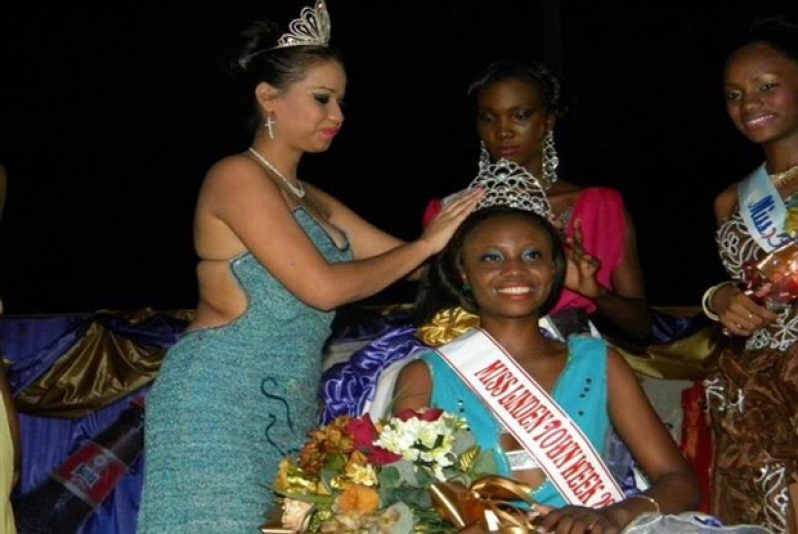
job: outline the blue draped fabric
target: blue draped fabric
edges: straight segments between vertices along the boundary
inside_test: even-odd
[[[103,312],[91,314],[30,317],[0,317],[0,354],[12,363],[8,375],[13,394],[17,394],[36,381],[62,356],[85,335],[92,323],[99,322],[108,330],[143,346],[166,349],[174,343],[185,327],[185,321],[161,314],[154,314],[147,320],[134,323],[121,316]],[[56,468],[87,439],[95,436],[112,424],[129,405],[133,398],[146,394],[149,389],[148,385],[78,419],[51,418],[21,413],[19,417],[22,451],[21,479],[12,496],[12,500],[32,490],[46,480],[50,472]],[[109,496],[82,527],[80,534],[134,534],[142,484],[143,459],[139,458]]]
[[[711,324],[711,323],[702,312],[695,315],[687,317],[678,316],[651,309],[651,314],[652,320],[650,345],[657,345],[667,344],[692,335]]]
[[[383,370],[392,363],[410,357],[415,353],[428,349],[415,336],[416,328],[412,326],[403,326],[391,330],[352,354],[349,360],[332,366],[323,373],[321,387],[321,395],[324,406],[322,417],[322,424],[326,424],[336,417],[343,415],[358,416],[364,413],[367,402],[373,399],[377,382]]]

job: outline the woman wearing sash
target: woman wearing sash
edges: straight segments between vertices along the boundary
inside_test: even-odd
[[[724,89],[728,114],[735,127],[752,142],[761,146],[766,161],[745,179],[722,192],[714,202],[718,227],[716,236],[720,257],[731,279],[706,291],[703,302],[707,316],[722,323],[727,333],[746,338],[744,350],[727,349],[720,357],[717,374],[706,381],[707,396],[715,437],[715,454],[711,511],[728,523],[746,522],[764,525],[776,532],[798,532],[798,370],[798,306],[778,306],[764,290],[752,294],[739,288],[746,266],[755,263],[794,240],[796,230],[793,219],[798,207],[798,27],[777,19],[758,22],[744,41],[728,58],[725,66]]]
[[[469,86],[468,96],[472,103],[476,127],[482,146],[479,167],[483,169],[494,161],[504,160],[516,163],[538,180],[550,202],[548,215],[567,235],[569,267],[565,290],[552,310],[553,325],[564,339],[571,332],[597,332],[588,318],[599,319],[600,327],[637,344],[647,341],[651,328],[651,314],[645,300],[643,280],[638,257],[634,225],[626,210],[620,192],[603,186],[585,188],[558,178],[556,170],[559,161],[554,145],[555,122],[567,112],[560,81],[544,64],[501,61],[489,65]],[[416,338],[416,325],[407,323],[392,329],[353,354],[351,358],[328,369],[323,375],[322,396],[325,406],[323,420],[328,422],[338,415],[347,414],[357,416],[370,409],[378,418],[387,398],[384,388],[378,388],[378,383],[404,360],[408,360],[426,348]],[[475,317],[458,309],[449,315],[450,327],[456,329],[474,323]],[[447,199],[433,199],[428,206],[422,222],[425,227],[440,210]]]
[[[533,488],[534,510],[547,512],[537,526],[545,531],[565,533],[618,532],[643,512],[677,513],[693,508],[700,498],[696,481],[669,434],[650,405],[635,376],[620,354],[600,339],[573,335],[565,343],[545,335],[537,322],[556,304],[565,280],[566,258],[558,233],[546,219],[533,212],[534,202],[517,201],[526,195],[494,184],[487,189],[478,210],[470,215],[430,266],[419,309],[448,308],[454,301],[479,316],[481,328],[475,328],[435,351],[427,352],[401,370],[394,391],[394,412],[432,406],[465,416],[481,447],[493,452],[499,474],[513,478]],[[624,440],[652,483],[646,493],[625,499],[602,459],[612,426]]]

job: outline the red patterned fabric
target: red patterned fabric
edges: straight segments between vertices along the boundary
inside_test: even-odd
[[[684,390],[681,395],[683,415],[680,449],[692,467],[697,478],[701,492],[701,502],[697,510],[709,514],[710,506],[712,462],[713,447],[711,431],[707,421],[705,409],[705,392],[701,381],[696,381],[692,387]]]

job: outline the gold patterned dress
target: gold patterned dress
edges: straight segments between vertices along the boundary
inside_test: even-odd
[[[798,303],[782,311],[777,321],[758,330],[745,341],[744,347],[727,349],[721,354],[717,371],[705,381],[707,399],[715,441],[712,499],[712,512],[726,524],[748,523],[766,526],[776,533],[788,532],[788,517],[795,517],[795,508],[798,504],[798,344]],[[735,210],[731,217],[718,229],[716,236],[720,257],[731,278],[740,281],[744,263],[762,258],[767,253],[760,248],[750,234],[739,211]],[[794,195],[785,201],[788,207],[798,200]]]

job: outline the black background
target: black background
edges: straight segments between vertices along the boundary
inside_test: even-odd
[[[464,97],[467,84],[488,62],[501,58],[544,59],[559,67],[571,87],[575,112],[557,127],[562,177],[583,185],[605,185],[619,188],[634,219],[649,299],[655,305],[696,305],[704,288],[723,277],[713,240],[712,199],[723,187],[746,174],[761,160],[761,153],[735,132],[725,114],[720,88],[723,57],[757,15],[795,11],[795,1],[731,2],[724,0],[620,3],[494,0],[476,3],[445,1],[365,2],[330,0],[333,45],[343,50],[349,75],[345,126],[329,152],[304,158],[300,175],[329,191],[377,225],[407,240],[418,235],[420,217],[428,199],[466,185],[475,172],[477,141]],[[192,211],[203,173],[215,159],[247,147],[224,69],[239,30],[251,20],[270,17],[285,21],[296,15],[304,2],[225,2],[203,7],[181,3],[113,2],[93,9],[73,3],[6,8],[0,17],[0,159],[9,171],[8,199],[0,230],[0,293],[8,314],[80,312],[102,309],[189,308],[196,304],[195,256],[191,244]],[[372,298],[371,303],[411,299],[413,287],[401,285]]]

